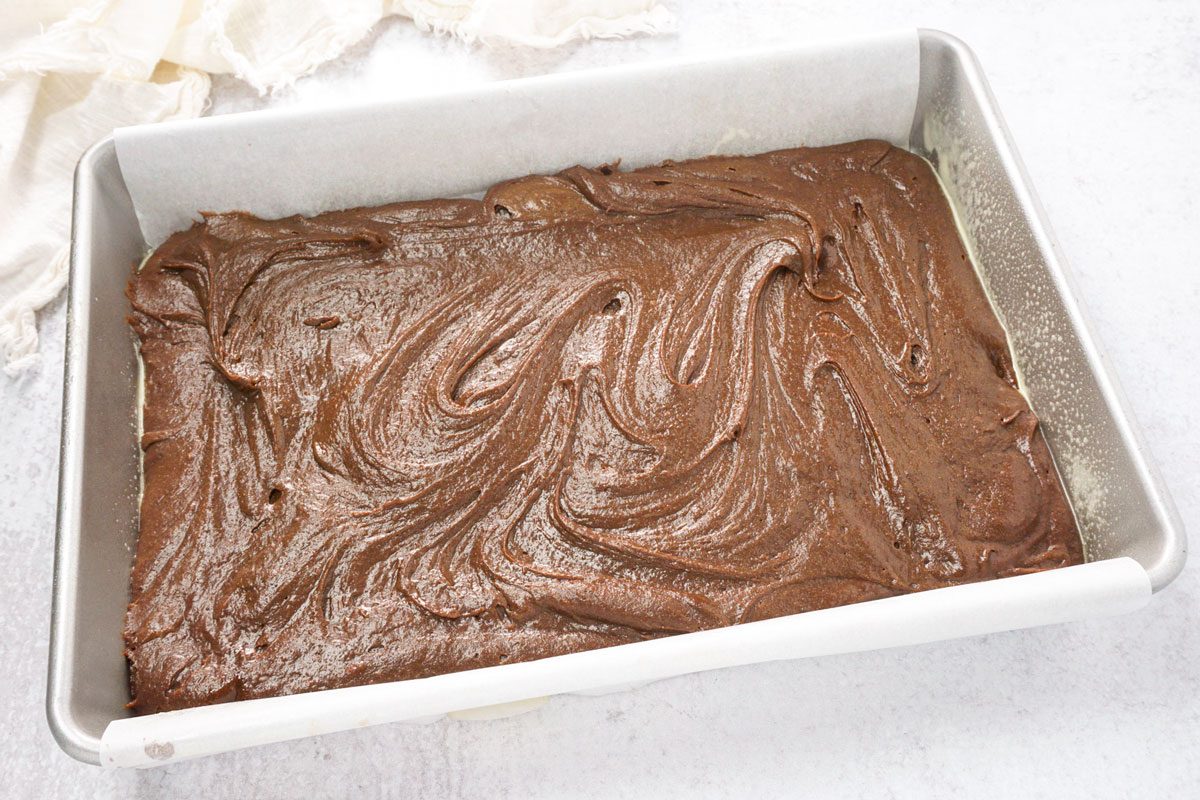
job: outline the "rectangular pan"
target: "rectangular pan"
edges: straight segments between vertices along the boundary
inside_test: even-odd
[[[1060,577],[1047,573],[942,590],[570,656],[377,687],[406,708],[350,722],[347,715],[376,705],[379,697],[351,689],[197,709],[196,741],[146,742],[144,753],[106,750],[110,722],[128,728],[128,685],[121,632],[137,530],[138,460],[136,425],[138,370],[123,292],[130,268],[147,250],[111,137],[87,151],[76,173],[63,411],[63,430],[47,707],[52,732],[65,751],[82,762],[139,765],[373,723],[570,691],[585,691],[739,663],[877,648],[1113,613],[1136,606],[1138,584],[1159,590],[1179,574],[1186,554],[1182,528],[1078,308],[1068,275],[979,66],[966,45],[940,32],[919,31],[920,83],[908,148],[929,160],[944,183],[983,281],[1009,334],[1024,388],[1043,425],[1083,531],[1089,563],[1057,572],[1072,574],[1069,597],[1062,594]],[[974,624],[955,608],[1009,609]],[[895,636],[894,619],[927,619]],[[327,713],[331,702],[350,710],[340,716]],[[502,84],[480,91],[494,95],[507,91]],[[558,84],[588,78],[557,75]],[[508,85],[544,86],[533,79]]]

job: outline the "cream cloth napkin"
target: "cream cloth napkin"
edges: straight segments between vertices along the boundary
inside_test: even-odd
[[[72,172],[82,152],[116,127],[200,115],[206,106],[210,85],[208,73],[233,73],[264,93],[293,82],[360,40],[382,17],[398,14],[411,18],[421,29],[456,36],[466,41],[503,42],[536,47],[554,47],[574,39],[603,38],[663,31],[673,23],[669,11],[655,0],[93,0],[85,3],[78,0],[9,1],[0,16],[0,351],[6,372],[13,374],[37,360],[35,311],[51,301],[66,283]]]

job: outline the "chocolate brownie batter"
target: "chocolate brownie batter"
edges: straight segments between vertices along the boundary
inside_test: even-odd
[[[1081,562],[1080,539],[1036,419],[1019,391],[1004,334],[972,269],[937,181],[926,163],[883,142],[699,160],[631,171],[577,168],[497,185],[481,200],[436,200],[268,221],[240,213],[214,214],[164,243],[132,280],[128,291],[145,366],[144,496],[126,632],[135,710],[142,712],[430,675],[594,648]]]

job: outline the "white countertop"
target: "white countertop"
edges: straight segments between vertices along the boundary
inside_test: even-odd
[[[48,730],[44,709],[65,305],[61,298],[41,315],[42,364],[16,381],[0,376],[0,539],[7,562],[0,574],[0,595],[6,598],[0,638],[0,758],[11,797],[202,797],[444,796],[553,797],[581,793],[589,796],[1104,797],[1182,797],[1200,793],[1200,566],[1194,562],[1145,609],[1130,616],[898,650],[747,667],[669,680],[632,692],[593,698],[556,698],[536,713],[501,721],[395,725],[262,748],[146,772],[110,772],[76,763],[59,751]],[[785,41],[834,23],[879,29],[914,25],[944,29],[964,39],[978,54],[1077,279],[1084,302],[1188,528],[1200,532],[1200,372],[1195,354],[1200,335],[1200,145],[1200,5],[1194,2],[1053,4],[1044,0],[997,5],[941,0],[840,3],[692,0],[682,5],[678,35],[584,44],[549,53],[472,50],[416,33],[409,24],[393,19],[342,59],[301,82],[294,92],[265,102],[229,79],[217,82],[215,111],[395,94],[459,83]]]

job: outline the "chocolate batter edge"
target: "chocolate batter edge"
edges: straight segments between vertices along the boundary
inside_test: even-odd
[[[980,269],[974,241],[964,223],[955,197],[947,189],[940,174],[929,160],[902,147],[928,166],[942,195],[946,199],[953,221],[969,263],[977,278],[995,318],[1004,332],[1004,344],[1010,358],[1017,383],[1017,389],[1037,418],[1049,453],[1055,476],[1066,500],[1068,508],[1080,539],[1084,563],[1092,561],[1091,552],[1093,546],[1090,531],[1082,524],[1081,519],[1075,508],[1075,499],[1063,478],[1063,471],[1058,462],[1058,453],[1047,434],[1046,420],[1035,406],[1027,388],[1023,367],[1012,345],[1013,336],[994,297],[988,278]]]

